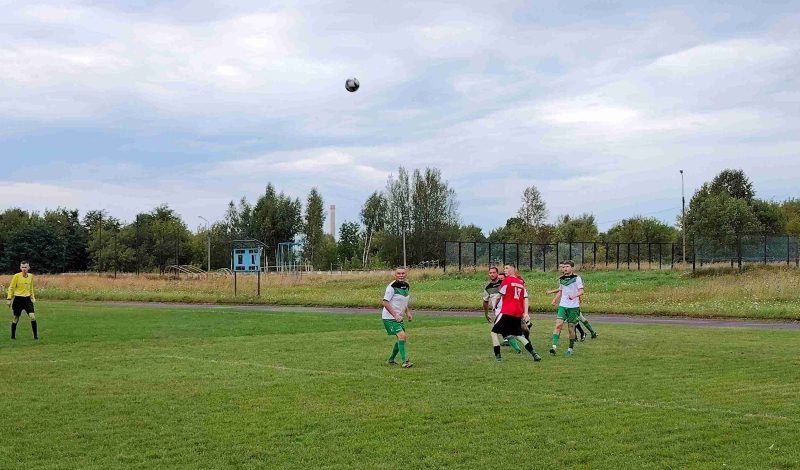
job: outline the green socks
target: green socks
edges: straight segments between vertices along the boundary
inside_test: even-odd
[[[393,346],[391,354],[389,358],[389,361],[393,361],[396,357],[399,351],[398,341]]]
[[[553,334],[552,337],[552,345],[557,345],[559,340],[560,334]]]
[[[398,341],[396,344],[399,350],[401,361],[405,362],[407,358],[406,357],[405,345],[405,341]]]
[[[592,327],[588,321],[585,321],[581,323],[592,333],[595,333]]]
[[[519,343],[516,339],[517,338],[509,337],[508,340],[509,344],[517,353],[521,353],[521,349]]]

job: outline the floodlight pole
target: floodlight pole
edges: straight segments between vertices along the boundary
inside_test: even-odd
[[[207,242],[207,271],[210,275],[211,265],[211,240],[209,228],[209,221],[202,216],[197,216],[201,219],[206,222]]]
[[[686,260],[686,236],[685,213],[685,206],[684,183],[684,172],[681,168],[680,172],[681,176],[682,192],[682,228],[683,240],[682,261],[685,266]]]

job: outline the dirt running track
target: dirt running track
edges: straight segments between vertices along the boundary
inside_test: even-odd
[[[600,324],[604,323],[617,324],[652,324],[675,325],[716,328],[751,328],[785,330],[800,330],[800,321],[708,318],[668,317],[658,316],[591,314],[589,316],[591,322]],[[378,315],[379,308],[310,307],[302,306],[281,306],[242,304],[225,305],[211,304],[167,303],[153,302],[96,302],[111,306],[126,306],[148,308],[173,308],[235,310],[245,310],[261,312],[304,312],[330,314],[347,314]],[[483,313],[479,311],[451,310],[423,310],[412,310],[413,315],[428,316],[446,316],[483,318]],[[534,320],[554,320],[554,314],[533,314]]]

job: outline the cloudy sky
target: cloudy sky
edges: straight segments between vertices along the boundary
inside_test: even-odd
[[[795,1],[644,2],[640,1],[454,2],[298,1],[254,2],[166,1],[0,2],[0,205],[0,209],[13,206],[39,210],[61,206],[84,210],[102,208],[123,220],[167,202],[194,228],[201,217],[221,219],[228,201],[244,196],[253,201],[268,183],[301,200],[314,185],[337,210],[337,222],[356,219],[362,202],[402,165],[408,169],[436,166],[457,192],[462,220],[491,230],[516,212],[524,187],[536,184],[547,202],[551,220],[564,213],[594,213],[602,231],[620,219],[641,213],[673,223],[680,210],[680,168],[685,170],[687,194],[725,168],[741,168],[753,179],[759,197],[778,200],[800,195],[800,5]],[[344,91],[344,80],[356,75],[363,86],[354,94]]]

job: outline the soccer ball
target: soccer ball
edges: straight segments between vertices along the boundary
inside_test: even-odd
[[[352,92],[354,92],[358,90],[360,86],[360,84],[357,78],[353,77],[346,80],[345,86],[347,91]]]

